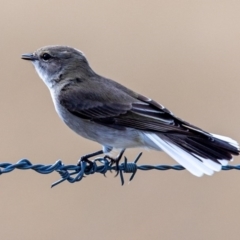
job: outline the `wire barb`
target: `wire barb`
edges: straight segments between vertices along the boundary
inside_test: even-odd
[[[116,166],[111,166],[111,161],[105,158],[97,158],[90,164],[84,161],[81,161],[80,164],[74,165],[64,165],[61,160],[56,161],[54,164],[50,165],[37,164],[33,164],[27,159],[20,159],[17,163],[13,164],[9,163],[0,163],[0,174],[8,173],[16,169],[25,170],[31,169],[41,174],[49,174],[53,172],[60,173],[61,179],[53,183],[51,187],[57,186],[59,184],[65,181],[72,183],[78,182],[88,175],[98,173],[105,175],[108,171],[117,171],[117,175],[120,175],[121,185],[124,185],[124,173],[132,173],[129,179],[129,182],[133,180],[138,170],[146,171],[155,169],[156,170],[166,171],[167,170],[176,170],[178,171],[186,169],[180,165],[172,165],[174,166],[166,165],[155,165],[157,166],[149,165],[137,165],[138,161],[142,155],[140,152],[133,162],[128,162],[128,158],[124,157],[124,162]],[[229,165],[227,166],[222,166],[222,170],[228,171],[231,170],[240,170],[240,165]]]

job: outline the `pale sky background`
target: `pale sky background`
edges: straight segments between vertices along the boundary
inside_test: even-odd
[[[56,44],[67,45],[80,49],[85,53],[92,67],[97,73],[113,79],[161,103],[181,118],[211,132],[229,136],[240,142],[239,118],[240,56],[240,1],[189,1],[131,0],[125,1],[113,0],[91,1],[33,0],[11,1],[1,0],[0,23],[1,34],[0,43],[1,81],[0,112],[1,153],[0,162],[14,163],[23,158],[27,158],[33,163],[52,164],[60,158],[66,164],[75,164],[80,156],[100,149],[99,145],[79,137],[65,126],[56,114],[47,88],[39,78],[31,64],[20,59],[21,54],[33,51],[43,46]],[[1,199],[0,204],[1,210],[0,227],[1,239],[7,240],[14,239],[34,240],[51,239],[90,239],[119,240],[126,239],[151,240],[164,239],[171,240],[200,239],[239,240],[239,229],[240,171],[220,172],[211,177],[197,178],[185,171],[158,171],[138,172],[133,182],[122,187],[119,178],[114,178],[114,173],[108,174],[106,178],[99,174],[89,176],[82,181],[74,184],[64,183],[51,190],[50,184],[59,179],[59,174],[41,175],[32,171],[17,170],[0,176]],[[164,153],[145,151],[138,164],[176,164],[173,160]],[[131,161],[140,150],[127,150],[126,155]],[[240,157],[236,157],[232,164],[239,164]],[[130,175],[125,175],[126,182]]]

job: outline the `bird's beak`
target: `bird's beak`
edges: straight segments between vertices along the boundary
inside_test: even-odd
[[[21,58],[25,60],[28,60],[33,61],[37,59],[33,53],[29,53],[25,54],[22,54]]]

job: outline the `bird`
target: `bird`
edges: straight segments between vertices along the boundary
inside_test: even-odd
[[[194,175],[200,177],[204,175],[211,175],[215,172],[219,171],[233,159],[233,155],[239,155],[239,146],[238,142],[228,137],[210,133],[183,120],[177,117],[170,111],[162,105],[155,101],[126,87],[119,83],[96,73],[91,67],[83,52],[77,49],[68,46],[54,45],[40,48],[33,53],[22,54],[22,59],[32,61],[36,71],[48,88],[50,92],[56,112],[65,124],[76,133],[81,136],[90,140],[97,142],[102,145],[102,150],[84,156],[82,160],[90,161],[89,158],[103,154],[113,160],[108,154],[117,149],[120,153],[118,158],[115,159],[117,163],[126,149],[131,148],[146,148],[152,150],[163,151]]]

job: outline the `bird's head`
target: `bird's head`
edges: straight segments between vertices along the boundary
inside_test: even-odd
[[[43,47],[32,53],[24,54],[22,55],[22,59],[31,61],[35,67],[36,70],[41,79],[45,82],[50,89],[55,83],[68,78],[75,77],[85,77],[90,75],[94,73],[88,64],[87,60],[82,52],[76,49],[66,46],[47,46]]]

